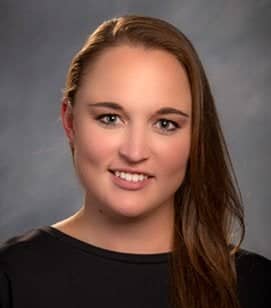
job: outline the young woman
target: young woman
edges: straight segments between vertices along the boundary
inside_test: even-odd
[[[155,18],[129,15],[103,22],[90,36],[72,61],[68,73],[61,109],[62,122],[70,145],[74,166],[85,193],[82,208],[72,216],[51,226],[40,228],[12,239],[2,245],[0,256],[0,307],[74,307],[163,308],[168,307],[211,308],[233,308],[271,307],[271,262],[264,257],[239,249],[244,235],[244,224],[241,200],[207,79],[200,61],[191,43],[178,29],[166,22]],[[241,227],[239,240],[233,236],[236,223]]]

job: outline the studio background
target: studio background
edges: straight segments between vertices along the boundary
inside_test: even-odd
[[[257,252],[271,258],[271,248],[270,237],[271,233],[270,182],[271,148],[271,109],[270,105],[271,89],[271,1],[240,0],[218,1],[205,0],[197,1],[132,0],[96,1],[85,0],[73,1],[30,1],[0,0],[0,94],[0,154],[0,241],[38,226],[51,224],[71,214],[81,206],[82,194],[73,169],[69,148],[59,119],[60,103],[67,70],[70,60],[89,34],[103,21],[112,17],[130,13],[159,17],[172,23],[185,33],[195,46],[206,70],[216,101],[217,107],[242,193],[245,207],[247,232],[243,247]]]

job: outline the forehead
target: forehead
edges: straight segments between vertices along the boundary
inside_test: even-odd
[[[170,105],[173,107],[184,107],[188,112],[191,108],[191,98],[190,87],[187,75],[183,67],[175,56],[166,51],[157,49],[149,49],[139,46],[134,47],[125,45],[106,49],[85,71],[78,93],[78,100],[87,102],[100,100],[103,101],[113,101],[130,106],[147,106]]]

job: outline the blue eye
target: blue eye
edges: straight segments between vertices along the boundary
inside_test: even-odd
[[[116,120],[119,116],[117,114],[111,113],[107,113],[109,114],[103,114],[98,116],[96,119],[97,120],[103,124],[108,126],[112,126],[116,124]]]
[[[102,114],[96,117],[95,119],[102,124],[108,127],[113,127],[119,125],[118,118],[120,122],[120,118],[118,114],[112,113],[108,113],[106,114]],[[169,133],[173,132],[179,128],[181,127],[175,122],[171,120],[165,119],[160,119],[156,122],[159,123],[158,128],[160,130],[164,133]]]
[[[170,132],[174,131],[180,127],[176,122],[169,120],[165,119],[161,119],[157,122],[162,124],[160,126],[160,127],[163,131]]]

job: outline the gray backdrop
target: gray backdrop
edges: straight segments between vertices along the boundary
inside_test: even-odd
[[[0,88],[1,92],[0,113],[0,145],[1,149],[0,172],[0,241],[37,226],[50,224],[71,214],[81,206],[81,192],[74,174],[69,151],[59,119],[60,100],[66,72],[70,60],[90,32],[106,19],[126,13],[136,13],[164,18],[178,27],[191,39],[199,53],[208,75],[213,91],[245,203],[247,234],[243,247],[257,252],[271,258],[270,227],[271,212],[270,207],[271,195],[269,185],[271,156],[270,125],[271,37],[271,1],[240,0],[220,1],[203,0],[175,1],[154,0],[74,1],[0,0],[0,59],[1,63]]]

